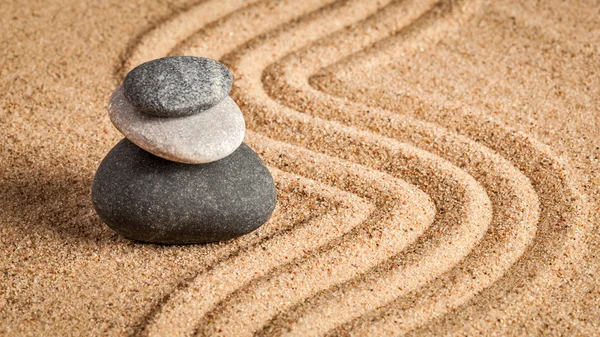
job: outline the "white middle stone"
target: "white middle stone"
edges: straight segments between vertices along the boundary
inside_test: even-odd
[[[155,155],[168,160],[184,163],[195,164],[209,163],[223,158],[234,152],[242,143],[245,133],[245,123],[243,115],[235,102],[228,96],[222,101],[211,108],[193,115],[182,117],[158,117],[142,113],[129,103],[124,94],[124,89],[120,86],[116,89],[111,98],[108,108],[110,120],[123,135],[139,147]]]

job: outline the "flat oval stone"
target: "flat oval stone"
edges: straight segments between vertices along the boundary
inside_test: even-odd
[[[131,70],[126,76],[123,83],[125,95],[131,104],[144,113],[156,116],[171,117],[189,116],[211,108],[228,96],[232,86],[232,74],[224,65],[213,59],[188,56],[174,56],[161,58],[144,63]]]
[[[110,119],[117,129],[127,138],[140,147],[162,158],[183,163],[196,164],[207,163],[221,159],[227,156],[240,146],[245,134],[245,123],[243,115],[235,102],[228,96],[215,106],[199,114],[176,118],[165,118],[148,115],[139,111],[125,98],[123,88],[119,87],[112,95],[108,109]]]
[[[102,161],[94,178],[92,189],[92,201],[98,215],[107,225],[120,234],[130,239],[153,243],[177,244],[205,243],[231,239],[256,230],[268,220],[274,210],[276,202],[276,190],[271,174],[255,152],[243,144],[227,158],[207,164],[191,165],[172,162],[155,156],[141,149],[125,138],[117,144]]]

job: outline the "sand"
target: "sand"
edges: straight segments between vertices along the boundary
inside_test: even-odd
[[[387,0],[227,1],[91,1],[0,1],[0,336],[216,336],[515,335],[547,335],[600,336],[600,135],[600,4],[596,1]],[[225,243],[167,247],[133,242],[116,235],[96,217],[90,198],[91,180],[103,156],[123,137],[109,122],[106,107],[111,94],[128,71],[140,62],[168,55],[193,55],[217,58],[235,74],[232,95],[243,111],[248,129],[245,140],[270,167],[278,187],[278,205],[271,221],[254,233]]]

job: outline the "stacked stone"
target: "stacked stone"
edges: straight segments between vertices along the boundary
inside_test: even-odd
[[[246,123],[238,106],[228,95],[232,85],[232,75],[224,65],[212,59],[179,56],[158,59],[142,64],[131,71],[112,95],[108,109],[110,120],[126,138],[119,142],[102,161],[95,176],[92,188],[92,200],[98,215],[112,229],[128,238],[145,242],[174,244],[205,243],[231,239],[253,231],[265,223],[275,209],[276,191],[271,175],[256,153],[243,143]]]

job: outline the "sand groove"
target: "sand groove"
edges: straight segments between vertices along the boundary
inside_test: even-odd
[[[447,245],[452,242],[464,242],[464,246],[463,246],[465,254],[475,242],[477,242],[485,230],[483,227],[483,231],[475,230],[475,235],[473,235],[473,227],[468,227],[460,228],[463,233],[458,236],[454,236],[450,235],[446,237],[439,235],[439,228],[438,231],[438,236],[432,235],[431,242],[437,242],[436,244],[440,246],[436,252],[442,252],[447,249]],[[459,259],[461,255],[460,249],[457,253],[451,257],[454,259]],[[443,200],[439,203],[441,209],[448,208],[448,206],[444,206]],[[266,310],[261,313],[264,315],[266,314],[265,319],[268,318],[269,311]],[[271,309],[271,313],[277,312],[281,308],[274,307],[276,308]],[[445,221],[441,221],[442,224],[450,221],[447,220]],[[487,217],[483,215],[482,219],[486,219]],[[443,197],[439,196],[441,200],[445,199]],[[472,211],[476,209],[476,207],[471,208]],[[448,216],[447,219],[452,219],[452,217]],[[465,222],[469,225],[469,220]],[[457,192],[457,189],[452,189],[456,192]],[[433,257],[430,263],[434,261]],[[256,327],[260,327],[260,320],[258,326]],[[431,256],[435,256],[435,254],[431,254]],[[328,283],[326,283],[320,287],[322,287]],[[335,282],[335,279],[330,280]],[[488,199],[485,196],[484,199]],[[446,242],[444,246],[443,242]],[[302,296],[298,297],[302,299]],[[385,258],[386,255],[382,256]],[[456,218],[453,220],[456,221]]]
[[[215,323],[216,326],[223,326],[223,324],[221,324]],[[231,311],[235,311],[235,307],[234,306],[232,310],[231,308]],[[211,317],[214,317],[214,315],[211,315]],[[460,252],[459,254],[456,255],[460,256]],[[442,251],[443,251],[443,249],[439,250]],[[264,310],[263,313],[265,313]],[[444,246],[443,248],[445,248]]]
[[[252,246],[248,249],[233,257],[222,261],[206,272],[198,275],[186,289],[175,294],[163,307],[158,318],[147,327],[147,334],[152,335],[163,335],[167,332],[171,335],[184,335],[194,328],[195,320],[193,314],[203,309],[231,291],[228,287],[237,287],[244,284],[257,275],[265,272],[277,265],[293,260],[296,256],[324,243],[350,230],[367,218],[373,210],[373,206],[366,202],[358,200],[356,196],[328,186],[320,184],[318,186],[304,178],[296,177],[306,186],[312,189],[319,190],[322,196],[340,203],[349,203],[361,205],[356,208],[341,207],[332,210],[321,217],[313,219],[300,228],[295,228],[272,237],[258,245]],[[258,259],[264,254],[267,249],[271,258],[269,263],[261,264],[259,270],[247,270],[245,266],[249,260]],[[318,222],[332,220],[337,226],[325,228],[319,227]],[[289,237],[292,231],[295,237],[301,237],[306,245],[298,245]],[[177,320],[176,328],[162,326]],[[309,238],[316,232],[320,233],[315,241]],[[228,275],[232,279],[221,277],[220,275]],[[173,302],[177,304],[174,311],[172,307]],[[273,172],[280,174],[275,168]]]
[[[365,200],[353,194],[333,189],[329,186],[301,177],[281,171],[275,170],[274,176],[279,196],[277,208],[270,220],[261,229],[250,234],[223,244],[217,244],[202,246],[211,252],[202,260],[203,264],[196,266],[195,273],[180,281],[174,289],[183,289],[195,279],[199,274],[207,272],[226,261],[234,259],[241,254],[257,250],[274,238],[288,234],[293,231],[330,218],[335,218],[335,214],[346,212],[359,215],[365,210],[360,209],[360,204],[370,210],[374,206]],[[158,315],[157,314],[168,301],[172,299],[172,293],[159,300],[155,307],[153,307],[144,319],[130,335],[137,336],[144,332],[145,326]],[[299,206],[295,206],[306,211],[294,213],[283,211],[290,204]],[[351,204],[354,200],[358,204]],[[342,198],[338,197],[341,192]]]
[[[363,168],[361,174],[342,178],[327,174],[333,169],[342,171],[348,163],[302,150],[291,151],[285,143],[273,142],[263,138],[251,141],[257,148],[268,147],[270,151],[265,152],[265,158],[270,162],[269,152],[282,153],[303,153],[303,158],[297,155],[283,162],[279,159],[278,164],[296,170],[302,170],[302,175],[313,177],[328,177],[326,182],[359,193],[371,187],[374,191],[363,196],[376,199],[379,212],[363,223],[358,231],[332,242],[309,258],[296,260],[290,267],[282,266],[276,271],[256,281],[252,287],[240,289],[224,305],[223,311],[218,308],[207,315],[199,325],[201,334],[243,335],[259,328],[272,316],[284,308],[293,304],[318,290],[345,280],[379,263],[402,249],[415,240],[423,231],[419,224],[404,215],[395,216],[395,201],[383,203],[382,197],[399,194],[388,189],[390,178],[383,180]],[[450,242],[462,242],[467,248],[477,242],[487,227],[484,211],[490,211],[486,206],[469,203],[483,217],[480,221],[468,220],[471,216],[465,215],[464,223],[447,232],[441,226],[452,219],[457,220],[451,209],[445,214],[438,214],[433,230],[437,235],[439,248],[426,255],[438,261],[447,259],[442,252]],[[252,321],[242,323],[234,313],[238,310],[253,312]],[[245,326],[244,332],[223,329],[229,319]],[[295,288],[294,295],[285,297],[280,292],[289,287]],[[315,167],[305,161],[311,157],[324,158],[318,161]],[[407,205],[407,209],[422,207],[412,201]],[[442,207],[454,207],[438,200],[436,204]],[[251,298],[259,298],[261,304],[258,306]],[[412,244],[409,249],[419,250],[418,245]],[[314,279],[324,280],[318,284],[310,283]],[[461,252],[457,251],[450,259],[460,256]],[[408,220],[409,226],[402,228],[402,223]],[[366,180],[365,185],[356,182]],[[427,263],[424,258],[420,263]],[[225,315],[230,312],[233,316]]]
[[[489,210],[487,211],[483,210],[482,215],[477,216],[478,211],[476,210],[481,208],[480,206],[476,206],[468,199],[475,200],[481,200],[481,198],[475,197],[470,197],[465,199],[462,203],[466,202],[467,204],[465,208],[469,210],[472,214],[467,214],[467,218],[464,222],[466,223],[467,227],[462,229],[462,235],[459,231],[459,236],[453,235],[448,235],[448,237],[443,238],[447,242],[451,242],[454,240],[461,241],[465,241],[465,251],[468,251],[469,247],[479,240],[481,236],[487,227],[489,220],[485,214],[489,214]],[[447,196],[440,196],[439,202],[441,209],[451,209],[453,205],[445,205],[447,202],[444,201],[444,199],[452,199],[456,197],[449,195]],[[457,219],[455,214],[453,218],[452,215],[449,211],[445,218],[453,219],[455,222]],[[480,233],[473,236],[473,228],[477,228],[475,227],[479,227],[482,229],[474,231],[476,233]],[[438,171],[445,172],[444,168],[435,168],[434,171]],[[389,240],[394,238],[394,235],[389,235],[391,236],[387,237],[388,241],[392,242],[394,241]],[[457,192],[461,189],[459,188],[452,188],[455,194]],[[384,254],[382,259],[380,256],[380,259],[385,260],[385,256],[389,256]],[[402,247],[400,247],[393,251],[400,251]],[[359,266],[362,268],[367,268],[368,264],[363,266]],[[444,242],[444,240],[438,238],[437,241]],[[475,184],[475,190],[480,188]],[[487,198],[484,194],[483,200],[487,200]],[[452,186],[453,184],[451,181],[450,184],[443,184]],[[484,207],[485,208],[488,203],[486,201]],[[440,222],[444,223],[449,221],[448,220]],[[457,217],[460,218],[460,212]],[[454,259],[457,255],[461,254],[455,254]],[[450,177],[454,174],[450,173]],[[265,319],[269,317],[270,316],[266,316]],[[434,166],[440,166],[439,164]],[[483,226],[479,225],[477,224],[482,224]],[[462,236],[465,239],[461,239]],[[444,249],[440,249],[441,252]],[[346,264],[340,264],[343,266]],[[266,310],[265,313],[269,313]],[[438,232],[440,231],[438,228]],[[470,244],[467,242],[471,242]],[[346,278],[349,276],[345,276]]]
[[[367,1],[342,1],[303,16],[331,1],[286,4],[269,1],[222,11],[192,29],[186,23],[193,17],[190,13],[164,24],[180,33],[155,54],[140,45],[126,68],[150,55],[189,54],[221,58],[229,65],[237,78],[233,95],[246,113],[248,127],[277,141],[251,133],[247,140],[271,166],[334,186],[367,200],[358,220],[350,214],[326,214],[338,227],[301,250],[293,245],[311,240],[318,219],[293,231],[293,237],[277,236],[266,242],[270,251],[290,253],[274,259],[261,270],[244,270],[244,260],[260,258],[264,251],[258,248],[224,261],[209,272],[200,274],[190,285],[167,302],[145,331],[150,335],[160,335],[176,326],[179,334],[240,334],[265,333],[320,334],[332,329],[351,330],[355,334],[373,333],[373,321],[379,331],[409,331],[431,320],[430,313],[439,316],[466,303],[478,292],[516,274],[510,269],[532,241],[544,247],[547,240],[534,237],[538,218],[538,194],[542,207],[539,227],[546,228],[548,219],[560,216],[581,221],[586,203],[556,168],[562,167],[552,154],[523,134],[516,135],[499,122],[492,125],[508,131],[490,134],[512,140],[518,148],[526,147],[527,153],[504,153],[472,132],[461,130],[461,136],[418,115],[419,119],[340,98],[316,90],[308,83],[323,89],[337,67],[342,67],[381,48],[399,48],[384,55],[401,55],[408,35],[410,48],[425,48],[474,15],[481,2],[430,2],[410,1],[373,4]],[[557,183],[572,202],[562,208],[549,210],[543,203],[561,196],[536,185],[535,173],[522,163],[530,153],[553,164],[539,168],[559,176]],[[439,212],[434,219],[426,195],[410,201],[393,198],[389,184],[417,196],[423,193],[398,179],[403,179],[429,194]],[[227,37],[227,26],[236,20],[246,20],[247,33]],[[255,313],[249,321],[229,324],[238,310]],[[222,278],[233,277],[233,286],[214,292]],[[145,39],[161,40],[166,35],[164,26]],[[327,173],[333,167],[348,174],[344,177],[330,177]],[[390,61],[367,55],[372,67]],[[294,297],[282,299],[285,287],[296,288]],[[361,180],[369,182],[372,192],[365,194],[366,186],[360,186]],[[272,16],[264,12],[277,4]],[[258,38],[247,32],[267,33]],[[318,316],[322,325],[310,325]],[[245,42],[243,50],[236,52],[235,47]],[[470,281],[473,275],[480,277],[477,284]],[[334,66],[314,77],[321,68]],[[388,317],[405,317],[401,323]],[[479,120],[470,116],[473,128]],[[309,281],[315,278],[322,280],[316,285]],[[374,232],[382,237],[373,241]],[[512,191],[500,196],[497,191]],[[351,24],[350,29],[335,32]],[[377,269],[377,278],[369,277]],[[210,1],[198,6],[210,6]],[[298,22],[286,22],[301,17]]]
[[[317,69],[327,62],[331,62],[327,56],[338,57],[346,55],[342,44],[349,39],[348,35],[358,34],[351,29],[323,41],[285,59],[280,63],[271,66],[263,77],[275,79],[264,83],[270,94],[284,104],[290,105],[299,110],[306,110],[330,119],[336,118],[355,125],[363,125],[374,131],[378,131],[391,136],[416,143],[421,147],[449,156],[456,162],[476,177],[491,191],[502,189],[513,192],[507,195],[491,197],[497,211],[494,223],[495,230],[502,230],[506,223],[520,224],[510,229],[510,234],[504,232],[506,239],[489,248],[493,251],[499,248],[500,256],[491,255],[485,262],[497,267],[496,278],[515,261],[533,236],[537,217],[537,199],[527,179],[508,162],[488,149],[463,137],[449,135],[438,127],[414,120],[403,118],[372,108],[346,102],[320,93],[309,87],[307,81],[312,69]],[[306,322],[310,322],[317,318],[323,323],[324,311],[332,318],[332,324],[339,320],[342,312],[353,312],[358,315],[356,308],[366,308],[378,305],[373,301],[371,288],[378,288],[373,286],[355,294],[349,294],[358,288],[354,286],[344,290],[344,305],[339,304],[339,298],[333,299],[328,306],[321,302],[318,311],[311,312],[309,317],[301,318]],[[386,20],[394,20],[394,16],[388,13],[371,18],[364,26],[374,22],[382,27],[391,26]],[[380,301],[388,300],[400,294],[391,292],[383,287],[379,287],[385,295]],[[394,30],[373,30],[382,37]],[[289,325],[290,319],[288,314],[286,319],[278,319]],[[397,263],[401,266],[406,258],[402,256]],[[464,297],[461,292],[455,291],[456,298]],[[442,10],[434,14],[438,16],[447,14]],[[432,142],[431,135],[436,135],[438,142]],[[403,271],[399,271],[396,278],[401,280]],[[499,268],[497,260],[506,267]],[[501,248],[511,245],[510,251]],[[300,327],[298,331],[306,331],[306,327]],[[463,156],[464,152],[469,153],[468,159]],[[362,27],[354,27],[358,30],[367,30]],[[365,45],[373,42],[365,39]],[[383,282],[382,278],[371,282]],[[494,167],[493,172],[488,172],[490,167]],[[448,306],[448,302],[437,305]],[[310,102],[310,108],[303,102]],[[439,137],[443,137],[443,141],[439,142]],[[400,326],[396,325],[396,333]]]
[[[482,296],[476,302],[462,308],[478,308],[478,310],[463,310],[460,315],[450,316],[436,324],[446,324],[436,329],[449,331],[458,327],[469,328],[456,322],[473,321],[467,325],[475,326],[478,322],[471,320],[474,315],[482,317],[489,306],[491,297],[495,306],[502,305],[507,317],[523,310],[523,302],[532,298],[544,296],[540,289],[553,289],[553,283],[560,284],[559,271],[576,262],[584,252],[582,238],[585,228],[585,220],[588,208],[584,195],[579,192],[577,180],[573,178],[567,164],[553,153],[550,149],[522,132],[518,132],[489,117],[468,111],[456,111],[456,116],[442,115],[435,108],[417,103],[421,108],[410,110],[416,103],[398,99],[401,95],[382,95],[388,98],[378,105],[385,107],[404,105],[403,113],[425,120],[446,121],[445,125],[451,128],[460,124],[461,133],[470,136],[511,160],[515,166],[529,177],[541,203],[541,210],[538,234],[521,259],[527,263],[516,264]],[[321,74],[312,78],[313,85],[325,90],[329,88],[327,81],[335,77],[336,70],[349,67],[349,63],[368,58],[369,62],[359,63],[373,66],[390,61],[388,55],[401,55],[408,50],[431,42],[426,30],[409,30],[382,42],[373,48],[353,56],[356,60],[347,60],[327,70],[327,75]],[[417,294],[401,299],[372,315],[363,317],[360,323],[364,330],[354,330],[358,333],[367,333],[367,329],[374,321],[379,332],[386,325],[388,331],[397,330],[397,322],[390,322],[389,317],[398,317],[407,314],[399,308],[406,308],[418,298],[434,298],[439,290],[447,286],[448,280],[441,280],[424,294]],[[352,99],[373,105],[379,104],[369,100],[373,92],[366,91]],[[473,252],[474,260],[489,250],[480,249]],[[352,86],[349,82],[337,82],[342,88]],[[342,90],[338,89],[331,94],[343,97]],[[437,23],[432,21],[424,24],[426,28]],[[497,144],[514,144],[510,147],[501,147]],[[357,87],[352,92],[361,92]],[[521,289],[513,292],[511,288]]]
[[[89,1],[71,0],[41,1],[0,1],[0,131],[0,336],[169,336],[173,335],[474,336],[597,336],[600,328],[600,34],[599,0],[261,0]],[[208,56],[227,62],[236,77],[232,94],[241,106],[250,126],[245,140],[272,170],[279,195],[274,215],[261,229],[227,242],[179,246],[144,244],[125,239],[103,224],[92,207],[90,189],[96,168],[111,146],[122,138],[105,113],[107,98],[130,68],[148,59],[177,54]]]
[[[164,22],[158,25],[142,36],[133,47],[123,65],[121,73],[119,75],[123,77],[134,67],[143,62],[168,55],[179,43],[206,25],[239,9],[259,1],[260,0],[234,0],[225,2],[216,0],[205,0],[178,14]]]

